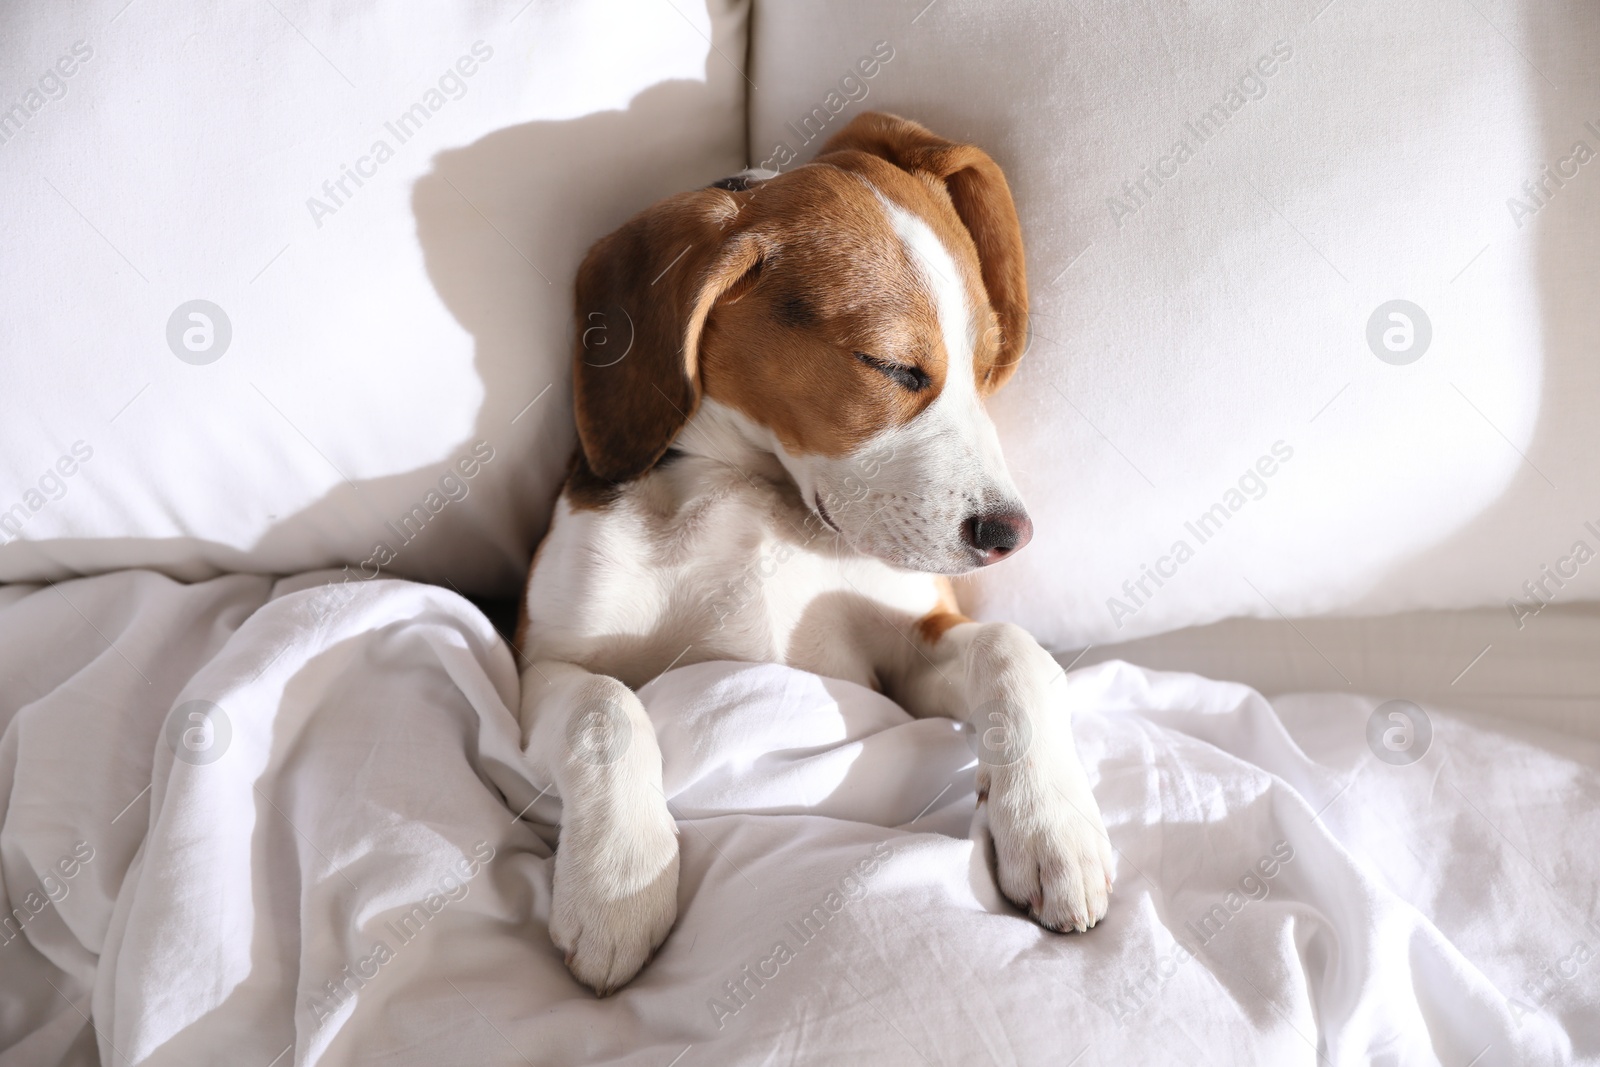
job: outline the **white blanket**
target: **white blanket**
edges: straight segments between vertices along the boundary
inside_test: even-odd
[[[553,1064],[896,1063],[1545,1064],[1600,1057],[1600,923],[1595,926],[1600,752],[1587,743],[1486,730],[1432,709],[1428,753],[1408,766],[1379,761],[1366,736],[1374,699],[1318,694],[1269,702],[1244,687],[1113,663],[1071,673],[1078,738],[1117,853],[1117,886],[1108,920],[1085,936],[1043,932],[997,897],[974,810],[972,749],[949,721],[916,721],[870,690],[778,667],[709,663],[671,671],[642,692],[660,737],[683,853],[679,922],[654,962],[626,990],[602,1002],[570,980],[545,931],[558,803],[519,761],[513,655],[478,610],[447,590],[388,580],[342,590],[238,575],[187,587],[150,573],[122,573],[34,590],[0,589],[0,906],[0,1064]]]

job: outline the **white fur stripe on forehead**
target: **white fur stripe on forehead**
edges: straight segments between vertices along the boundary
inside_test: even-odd
[[[977,339],[973,332],[973,320],[960,270],[950,252],[924,221],[878,194],[878,198],[885,208],[894,231],[904,245],[908,258],[917,267],[933,299],[948,359],[944,390],[962,390],[963,382],[967,391],[976,392],[972,358]]]

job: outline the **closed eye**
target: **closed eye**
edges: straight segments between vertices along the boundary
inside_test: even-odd
[[[860,352],[854,352],[855,358],[911,392],[920,392],[930,384],[930,379],[927,373],[918,367],[889,361]]]

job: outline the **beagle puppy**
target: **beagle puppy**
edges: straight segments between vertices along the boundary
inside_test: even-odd
[[[527,759],[563,802],[549,930],[573,974],[603,996],[630,981],[662,942],[676,919],[679,847],[662,784],[662,756],[636,689],[669,667],[710,660],[775,662],[876,688],[917,716],[947,716],[969,724],[978,749],[978,803],[987,803],[999,889],[1045,928],[1086,931],[1106,914],[1112,850],[1074,745],[1062,669],[1027,632],[1012,624],[974,622],[960,614],[948,577],[1001,561],[1026,545],[1032,530],[982,402],[1012,375],[1026,344],[1027,288],[1019,222],[1005,177],[989,155],[890,114],[865,113],[840,131],[812,163],[785,173],[753,172],[659,202],[592,247],[576,277],[575,410],[580,445],[547,534],[535,553],[516,641],[524,658],[520,720]]]

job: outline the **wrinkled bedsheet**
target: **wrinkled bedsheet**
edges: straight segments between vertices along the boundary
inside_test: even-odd
[[[600,1001],[570,979],[545,930],[560,800],[527,772],[517,749],[515,656],[476,607],[448,590],[390,580],[330,586],[241,575],[187,586],[151,573],[129,572],[0,594],[0,1066],[63,1064],[640,1064],[1445,1064],[1454,1067],[1594,1061],[1600,1054],[1600,753],[1589,743],[1427,708],[1396,718],[1388,695],[1309,694],[1268,701],[1242,686],[1112,663],[1066,673],[1080,746],[1117,855],[1111,914],[1085,936],[1046,933],[997,896],[974,799],[974,747],[952,722],[913,719],[873,691],[777,666],[709,662],[670,671],[641,692],[658,732],[683,854],[679,921],[655,961],[624,991]]]

